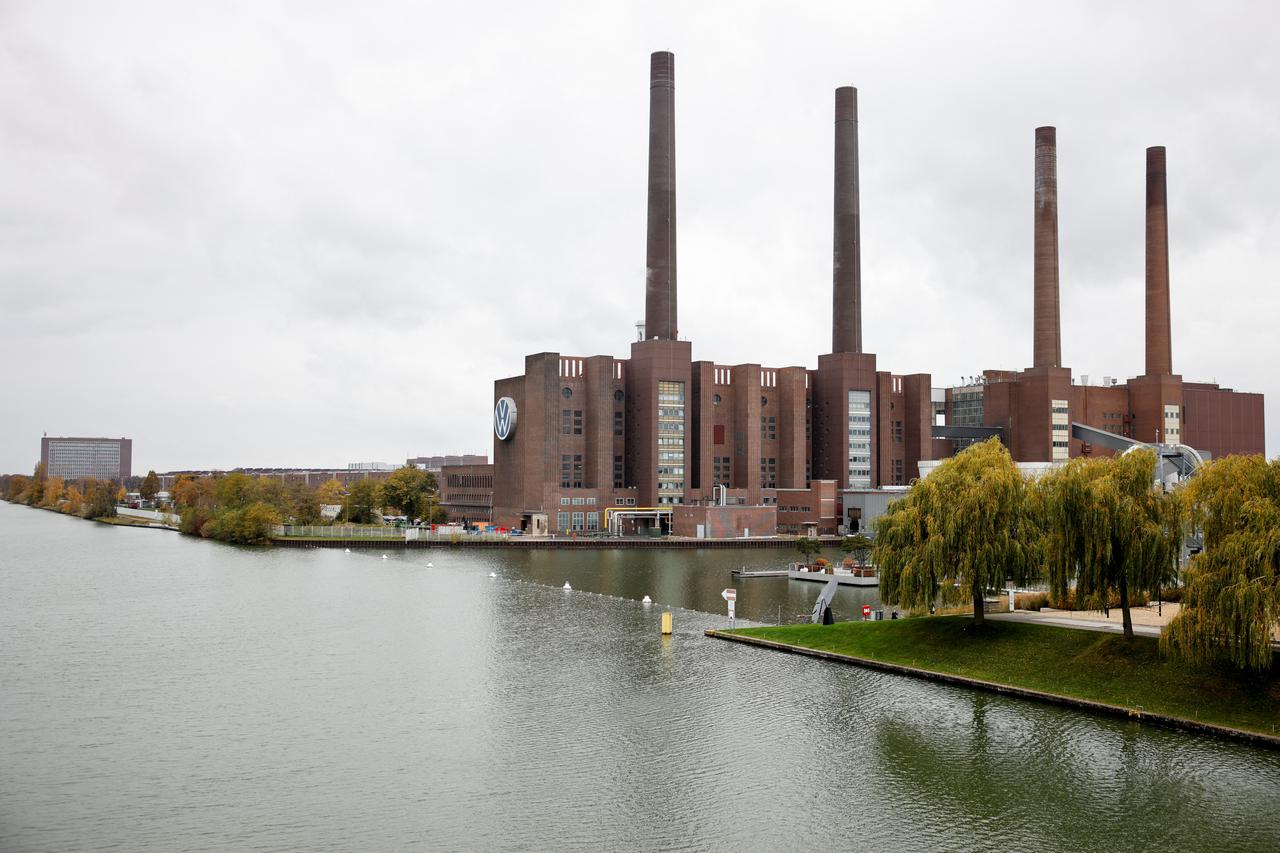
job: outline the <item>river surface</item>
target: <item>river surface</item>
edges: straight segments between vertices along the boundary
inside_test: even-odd
[[[1280,753],[704,638],[702,629],[726,624],[721,591],[735,565],[777,566],[791,556],[783,551],[578,552],[449,550],[398,552],[235,548],[156,530],[115,528],[0,503],[0,850],[823,850],[1280,850]],[[819,585],[783,580],[739,581],[739,615],[763,622],[794,621],[809,610]],[[844,590],[836,608],[845,619],[874,593]],[[659,613],[674,610],[675,636],[659,636]]]

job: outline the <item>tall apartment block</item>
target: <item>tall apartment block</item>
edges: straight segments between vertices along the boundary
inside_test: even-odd
[[[131,474],[132,439],[126,438],[58,437],[44,436],[41,440],[41,461],[47,476],[69,479],[93,478],[111,480],[122,484]]]

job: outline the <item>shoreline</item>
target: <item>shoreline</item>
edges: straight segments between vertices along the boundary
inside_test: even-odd
[[[520,537],[497,539],[461,535],[456,539],[415,539],[366,537],[356,538],[292,537],[271,537],[268,544],[284,547],[427,549],[461,547],[467,548],[588,549],[748,549],[788,548],[794,551],[796,539],[792,538],[710,539],[664,539],[620,538],[576,539]],[[838,548],[841,541],[840,536],[819,539],[824,548]]]
[[[707,637],[821,659],[919,679],[959,686],[1071,708],[1092,713],[1195,734],[1205,734],[1250,744],[1254,746],[1280,751],[1280,736],[1143,709],[982,679],[904,664],[752,636],[721,629],[707,629],[704,633]]]

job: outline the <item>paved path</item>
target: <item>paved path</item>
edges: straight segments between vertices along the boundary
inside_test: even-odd
[[[1051,625],[1075,629],[1114,633],[1123,633],[1123,626],[1121,622],[1102,619],[1094,620],[1070,617],[1065,615],[1058,616],[1051,612],[1042,614],[1037,612],[1019,611],[1011,613],[988,613],[985,618],[991,619]],[[1159,637],[1161,629],[1159,625],[1145,625],[1136,623],[1133,626],[1135,635],[1142,636]]]

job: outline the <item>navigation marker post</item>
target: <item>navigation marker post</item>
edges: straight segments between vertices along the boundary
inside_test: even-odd
[[[736,588],[728,588],[722,591],[721,595],[727,603],[729,623],[732,629],[735,619]]]

